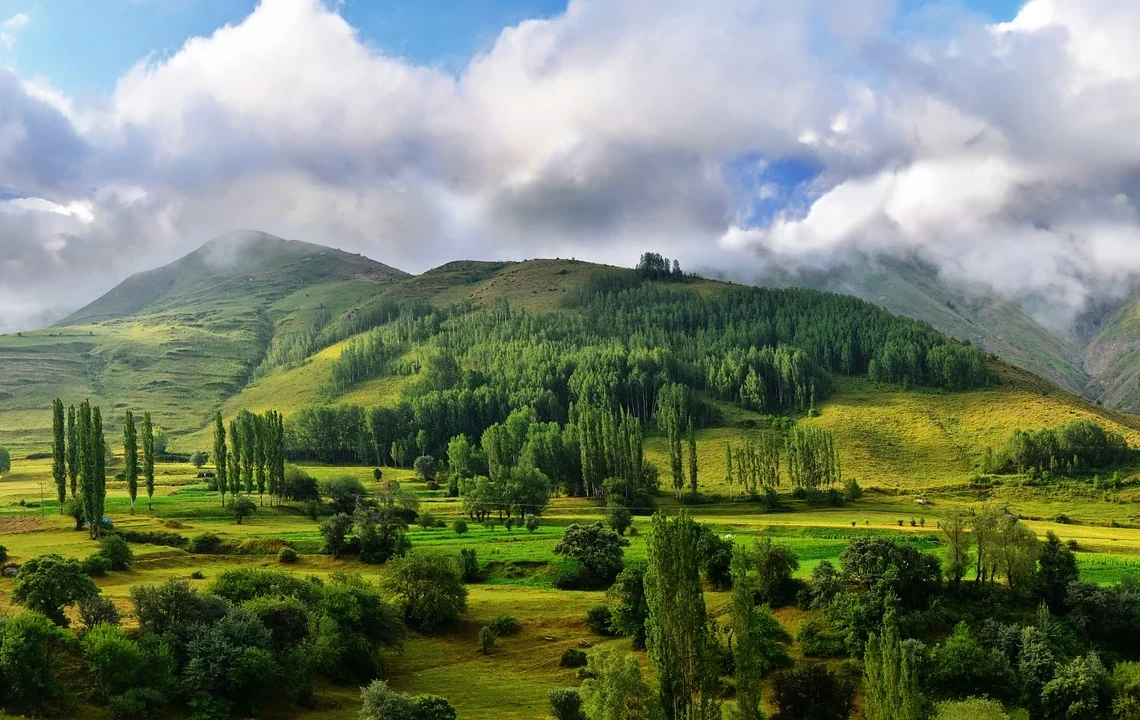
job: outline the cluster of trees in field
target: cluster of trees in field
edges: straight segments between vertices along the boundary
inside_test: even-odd
[[[987,451],[983,464],[983,471],[1000,473],[1053,472],[1072,474],[1118,465],[1130,459],[1134,453],[1123,436],[1090,419],[1077,419],[1055,427],[1036,430],[1014,430],[998,454]]]
[[[25,714],[76,717],[78,702],[103,706],[114,720],[155,720],[175,714],[201,720],[257,715],[278,716],[287,708],[312,704],[314,678],[322,677],[339,684],[367,685],[362,720],[389,720],[393,716],[374,705],[384,696],[391,703],[407,702],[416,712],[398,716],[425,720],[455,720],[455,711],[445,699],[433,696],[382,695],[385,670],[382,651],[399,651],[408,627],[427,634],[452,623],[466,610],[467,590],[454,559],[425,554],[394,561],[382,584],[376,585],[355,574],[339,572],[325,579],[260,568],[225,569],[201,591],[184,580],[172,578],[159,585],[137,585],[130,589],[131,613],[138,627],[125,628],[116,605],[103,596],[78,561],[49,553],[23,563],[13,586],[13,600],[26,609],[0,618],[0,707]],[[132,563],[128,547],[123,569]],[[74,629],[68,610],[80,620]]]
[[[280,503],[286,498],[286,439],[284,418],[279,412],[271,410],[259,415],[243,409],[229,424],[228,434],[220,411],[215,417],[213,457],[216,470],[210,482],[213,489],[219,492],[223,507],[226,503],[226,494],[230,495],[230,505],[240,524],[242,518],[255,512],[256,507],[249,498],[256,491],[260,504],[264,504],[265,494],[269,494],[271,505]]]
[[[817,427],[795,425],[790,428],[782,439],[774,433],[765,434],[751,440],[747,439],[736,447],[726,442],[726,484],[739,488],[740,494],[753,498],[759,497],[761,491],[773,490],[781,485],[782,479],[786,476],[794,492],[801,494],[823,491],[836,486],[842,481],[840,460],[832,432]]]
[[[488,312],[472,312],[469,305],[443,309],[387,300],[373,311],[361,311],[351,330],[377,329],[348,347],[333,367],[331,385],[334,395],[375,376],[415,374],[401,402],[372,446],[374,454],[390,453],[393,442],[403,456],[440,455],[450,438],[461,433],[473,438],[517,408],[533,407],[544,422],[568,422],[571,406],[586,403],[626,411],[647,424],[658,406],[658,393],[674,384],[758,411],[809,410],[829,392],[828,374],[863,375],[885,382],[963,390],[990,382],[983,354],[971,346],[958,345],[920,323],[895,316],[854,298],[802,290],[761,288],[727,288],[713,295],[643,280],[638,271],[615,271],[594,277],[568,296],[565,309],[537,314],[514,310],[500,297]],[[317,417],[332,412],[329,408],[310,408],[296,428],[297,451],[355,456],[367,443],[359,434],[323,430]],[[702,402],[691,418],[698,428],[715,419],[715,413]]]
[[[1024,709],[1031,720],[1132,720],[1140,703],[1140,589],[1130,580],[1109,587],[1081,581],[1072,550],[1051,533],[1042,541],[1005,509],[989,508],[952,516],[940,530],[949,552],[944,572],[937,557],[926,551],[931,541],[879,536],[854,536],[835,565],[825,560],[814,569],[808,583],[793,579],[799,563],[790,549],[764,538],[747,547],[720,537],[687,516],[654,518],[646,562],[624,562],[618,535],[573,526],[556,552],[572,555],[612,580],[606,605],[591,609],[586,622],[598,633],[628,636],[633,650],[648,649],[656,684],[646,680],[637,660],[610,647],[573,660],[587,665],[583,686],[551,693],[551,710],[559,720],[584,717],[637,719],[720,718],[734,697],[734,717],[761,719],[761,687],[769,683],[778,719],[844,720],[854,713],[856,688],[861,682],[866,720],[1007,720],[1015,709]],[[770,609],[793,603],[820,616],[801,624],[797,638],[806,660],[793,663],[788,650],[793,640]],[[701,586],[731,590],[727,624],[708,616]],[[862,659],[824,666],[819,658]]]
[[[71,406],[65,411],[63,401],[57,398],[53,401],[52,420],[53,433],[52,452],[52,470],[60,512],[75,517],[77,528],[87,525],[92,539],[99,538],[104,528],[104,513],[106,497],[106,462],[111,453],[105,437],[101,409],[85,400],[77,407]],[[144,414],[140,434],[133,413],[127,410],[123,423],[124,474],[133,514],[141,477],[148,499],[148,510],[154,491],[155,431],[149,412]]]

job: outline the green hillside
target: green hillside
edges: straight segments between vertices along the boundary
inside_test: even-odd
[[[49,329],[0,337],[0,443],[19,449],[46,441],[49,421],[43,414],[44,403],[56,396],[73,398],[90,397],[108,409],[145,408],[154,412],[156,422],[175,433],[202,426],[211,412],[243,388],[264,362],[275,341],[305,328],[322,326],[407,274],[362,257],[306,243],[284,240],[260,233],[235,233],[216,239],[172,265],[132,277],[101,298]]]

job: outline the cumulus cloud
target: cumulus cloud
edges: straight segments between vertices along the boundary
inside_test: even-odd
[[[988,280],[1063,328],[1094,288],[1123,287],[1140,265],[1135,203],[1140,179],[1140,83],[1140,10],[1112,0],[1031,0],[1010,23],[988,26],[967,15],[954,17],[953,32],[897,34],[892,0],[572,0],[564,14],[504,29],[493,46],[455,73],[385,55],[370,45],[333,8],[319,0],[264,0],[246,20],[188,42],[170,57],[144,59],[122,76],[110,96],[80,104],[48,87],[0,70],[0,330],[29,326],[63,306],[79,304],[133,272],[171,259],[232,228],[249,227],[356,251],[414,272],[460,257],[511,258],[559,255],[630,264],[644,248],[661,250],[692,267],[718,268],[742,276],[770,262],[824,264],[860,251],[920,251],[954,273]],[[799,161],[819,171],[793,187],[774,173],[781,160]],[[735,177],[742,158],[754,158],[755,177]],[[776,204],[778,212],[757,217],[756,206]]]

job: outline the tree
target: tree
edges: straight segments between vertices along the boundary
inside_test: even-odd
[[[66,438],[65,419],[63,403],[60,399],[54,399],[53,404],[53,439],[52,454],[53,458],[52,469],[53,478],[55,482],[57,491],[57,500],[61,514],[67,494]],[[0,468],[0,473],[6,472],[4,468]]]
[[[1046,720],[1096,720],[1107,716],[1111,698],[1111,690],[1108,673],[1096,653],[1091,654],[1079,657],[1057,668],[1055,677],[1043,686],[1041,694],[1042,717]]]
[[[390,690],[384,680],[374,680],[371,684],[361,689],[362,707],[359,716],[361,720],[456,720],[456,711],[447,700],[439,696],[425,694],[412,696]]]
[[[79,562],[72,558],[64,558],[55,554],[47,554],[30,559],[21,566],[12,589],[12,600],[40,613],[61,627],[66,627],[69,623],[63,608],[100,593],[93,582],[82,570]]]
[[[195,450],[190,457],[190,464],[196,469],[200,469],[209,461],[209,456],[204,452],[200,450]]]
[[[695,497],[698,492],[698,465],[696,437],[693,423],[691,417],[687,421],[688,461],[690,491]]]
[[[822,664],[810,662],[777,672],[773,679],[773,702],[778,709],[772,720],[848,720],[854,708],[854,688],[847,682],[836,677],[836,675]]]
[[[638,660],[613,649],[601,648],[590,654],[586,670],[586,678],[580,689],[585,716],[593,720],[662,720],[663,716],[660,702],[644,678]]]
[[[1079,572],[1074,555],[1052,531],[1047,531],[1045,543],[1041,546],[1038,558],[1038,566],[1035,581],[1035,589],[1037,597],[1044,601],[1053,612],[1058,613],[1064,609],[1069,585],[1079,579]]]
[[[775,543],[768,538],[761,538],[755,542],[751,550],[746,552],[744,556],[750,572],[745,576],[756,602],[779,607],[791,600],[795,592],[794,572],[799,568],[799,562],[794,552],[786,546]]]
[[[731,564],[732,594],[730,603],[734,666],[739,720],[762,720],[763,713],[760,707],[761,693],[760,684],[762,676],[788,660],[784,645],[792,641],[766,605],[757,607],[749,576],[749,564],[746,552],[739,547],[734,550]]]
[[[134,508],[138,487],[139,465],[137,434],[133,413],[127,409],[124,422],[124,450],[125,472],[131,508],[131,514],[134,514]]]
[[[155,435],[150,413],[145,411],[143,419],[142,432],[143,458],[143,470],[148,500],[148,511],[152,509],[152,502],[155,478],[154,470],[155,458]]]
[[[72,636],[38,612],[22,612],[0,623],[0,675],[4,680],[4,699],[8,707],[26,709],[31,715],[57,714],[65,688],[56,678],[67,646]]]
[[[358,479],[350,475],[340,475],[321,482],[321,494],[329,499],[336,507],[339,512],[351,515],[355,510],[359,501],[367,498],[369,494],[362,482]]]
[[[557,720],[587,720],[582,708],[582,701],[579,691],[575,688],[560,688],[550,691],[548,696],[551,715]]]
[[[435,459],[429,455],[420,455],[414,462],[413,466],[417,476],[422,482],[431,482],[435,481],[438,471]]]
[[[632,520],[632,515],[630,510],[624,505],[618,502],[611,500],[607,505],[607,522],[611,529],[619,535],[624,535],[626,530],[630,527]]]
[[[6,448],[0,447],[0,477],[11,470],[11,457],[10,453]]]
[[[718,676],[712,644],[708,635],[708,620],[700,578],[700,530],[687,511],[683,510],[673,521],[660,513],[654,515],[652,531],[648,543],[648,567],[645,579],[646,596],[649,613],[647,624],[647,646],[661,690],[661,706],[669,720],[698,720],[720,718],[720,708],[716,690]]]
[[[915,660],[901,641],[893,614],[888,614],[884,621],[880,634],[872,633],[867,642],[864,659],[864,670],[865,714],[868,720],[922,720],[924,716],[924,700],[919,689],[918,672]]]
[[[221,413],[217,412],[215,417],[213,458],[215,462],[215,484],[220,494],[222,504],[224,508],[228,485],[227,467],[228,455],[226,441],[226,432]]]
[[[257,505],[247,497],[243,496],[239,496],[231,500],[231,510],[235,518],[236,524],[242,525],[244,518],[251,516],[257,511]]]
[[[968,566],[971,541],[971,536],[968,531],[965,515],[960,512],[952,512],[945,522],[940,523],[939,527],[947,540],[947,558],[945,571],[950,580],[956,584],[960,582]]]
[[[104,700],[115,694],[131,687],[137,680],[137,674],[143,668],[144,657],[137,644],[127,636],[126,632],[115,626],[106,624],[99,624],[89,629],[84,636],[81,645],[82,653],[95,678],[100,695]]]
[[[345,513],[337,513],[320,524],[320,532],[324,540],[324,546],[323,551],[332,555],[334,559],[338,559],[345,547],[345,540],[346,536],[353,526],[353,517]]]
[[[76,423],[76,409],[74,405],[68,407],[67,418],[67,463],[71,498],[75,498],[77,493],[77,484],[79,473],[79,446],[78,429]]]
[[[453,623],[466,610],[468,591],[452,559],[443,556],[425,553],[406,556],[391,562],[391,571],[384,583],[402,605],[406,624],[425,632],[430,632],[442,626]]]
[[[112,570],[121,571],[126,570],[133,564],[134,556],[126,540],[121,535],[113,534],[102,538],[99,542],[100,547],[99,554],[105,557],[109,562]]]
[[[1140,663],[1134,662],[1119,662],[1114,668],[1112,678],[1113,695],[1112,716],[1114,720],[1140,720]]]
[[[647,566],[644,561],[635,561],[626,565],[618,575],[608,592],[612,604],[611,627],[616,633],[630,637],[632,650],[644,650],[646,646],[646,621],[649,615],[644,583]]]
[[[623,548],[629,546],[629,541],[611,530],[606,529],[600,522],[592,525],[583,525],[573,524],[567,528],[553,550],[555,554],[574,559],[582,565],[589,576],[604,586],[609,586],[623,567]]]

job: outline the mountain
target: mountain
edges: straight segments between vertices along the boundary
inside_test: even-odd
[[[116,448],[124,409],[150,410],[178,452],[211,447],[211,414],[278,409],[293,417],[305,407],[326,405],[393,406],[412,398],[414,412],[428,412],[418,399],[438,368],[431,365],[444,347],[453,349],[464,384],[498,389],[502,397],[563,413],[575,366],[628,377],[625,383],[643,383],[664,373],[688,373],[693,384],[723,383],[733,361],[717,370],[709,360],[729,356],[735,347],[783,342],[813,347],[819,362],[843,367],[845,354],[819,350],[843,345],[850,323],[862,323],[874,334],[892,325],[953,348],[946,340],[863,303],[808,291],[756,291],[712,279],[644,280],[629,270],[573,260],[541,259],[522,262],[454,261],[414,277],[357,255],[258,233],[220,237],[173,264],[134,277],[53,327],[0,338],[0,444],[20,452],[42,452],[50,441],[50,399],[60,397],[70,404],[88,396],[105,410],[109,443]],[[923,264],[881,260],[842,272],[779,278],[773,284],[809,284],[819,289],[861,295],[879,306],[911,315],[1013,359],[1042,377],[995,359],[986,360],[1000,384],[962,392],[873,382],[861,371],[830,372],[833,392],[820,394],[818,416],[802,420],[834,431],[846,466],[866,485],[913,485],[916,476],[937,487],[966,482],[988,447],[999,447],[1014,428],[1050,426],[1088,416],[1140,443],[1140,421],[1096,405],[1075,393],[1085,381],[1074,353],[1009,303],[953,289]],[[698,434],[702,467],[716,475],[726,443],[752,436],[770,424],[767,414],[743,406],[732,387],[700,392],[715,421]],[[690,327],[696,317],[719,318],[717,331],[694,329],[687,343],[669,351],[667,326]],[[645,453],[661,468],[669,467],[666,449],[650,424]],[[775,305],[729,321],[757,293]],[[765,321],[796,305],[809,315]],[[794,390],[807,400],[811,370]],[[677,366],[699,350],[699,365]],[[350,359],[376,355],[352,371]],[[427,443],[444,443],[449,436],[441,430]]]
[[[213,410],[244,387],[264,360],[268,348],[277,338],[291,335],[296,328],[326,323],[409,274],[360,256],[257,232],[237,232],[220,237],[166,267],[132,276],[102,297],[48,329],[0,337],[0,443],[18,447],[41,438],[51,420],[43,416],[44,401],[57,396],[76,402],[87,396],[115,414],[128,407],[153,409],[156,423],[175,431],[202,425]]]
[[[887,255],[866,255],[827,269],[776,269],[756,280],[763,284],[806,287],[856,296],[881,306],[894,313],[923,321],[949,336],[967,341],[1007,361],[1051,380],[1075,393],[1087,393],[1092,379],[1084,368],[1080,350],[1052,334],[1013,303],[1001,297],[985,286],[946,279],[937,267],[916,257],[903,258]]]

